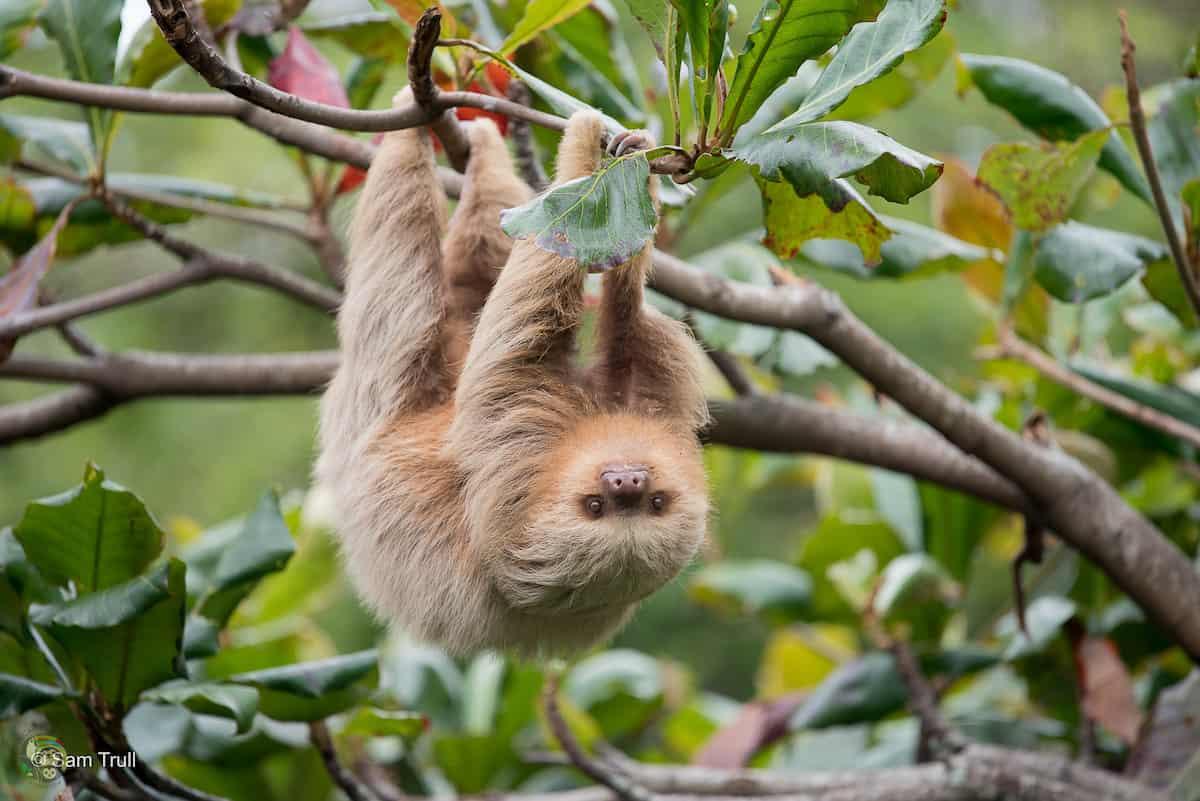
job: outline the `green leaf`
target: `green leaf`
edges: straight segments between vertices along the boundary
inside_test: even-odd
[[[82,484],[62,494],[31,502],[13,532],[30,560],[48,581],[58,584],[74,583],[78,593],[90,593],[119,585],[138,575],[158,556],[162,547],[163,534],[141,500],[127,489],[105,478],[102,471],[89,464]]]
[[[389,64],[387,60],[380,58],[361,58],[356,58],[347,72],[346,83],[346,92],[352,108],[359,109],[368,109],[383,83]]]
[[[869,118],[885,112],[903,107],[938,76],[955,51],[955,43],[950,31],[944,28],[939,34],[922,47],[906,55],[897,67],[866,84],[855,88],[841,105],[828,115],[826,119],[840,119],[859,120]]]
[[[834,121],[790,126],[776,125],[768,132],[735,145],[730,154],[738,159],[757,166],[762,176],[771,181],[788,180],[801,198],[825,190],[834,179],[852,176],[867,187],[869,192],[895,202],[904,203],[933,184],[941,174],[942,163],[904,146],[876,130],[860,124],[846,121]]]
[[[62,697],[64,693],[62,689],[22,677],[0,672],[0,720],[12,718]]]
[[[1110,131],[1103,129],[1082,135],[1076,142],[1034,146],[1023,144],[1001,144],[990,147],[983,155],[978,171],[978,179],[992,189],[1007,206],[1017,227],[1030,231],[1044,231],[1066,220],[1077,197],[1089,180],[1102,149],[1109,139]]]
[[[673,7],[668,0],[625,0],[625,4],[639,24],[647,33],[660,61],[667,65],[671,57],[668,52],[671,48],[675,24],[675,16]]]
[[[119,84],[142,88],[149,88],[183,62],[175,50],[166,41],[156,22],[151,18],[146,19],[130,39],[115,67],[114,81]],[[209,27],[215,29],[231,19],[241,5],[241,0],[205,0],[189,7],[194,11],[201,10]]]
[[[1011,613],[1001,620],[997,627],[997,634],[1006,639],[1008,643],[1003,655],[1004,660],[1009,661],[1040,652],[1057,637],[1064,624],[1076,615],[1077,608],[1074,602],[1062,596],[1044,596],[1031,601],[1025,611],[1025,617],[1028,634],[1021,631],[1018,626],[1015,615]]]
[[[254,588],[263,577],[283,569],[295,550],[295,544],[280,511],[278,498],[274,491],[265,492],[252,515],[247,518],[241,533],[221,554],[210,580],[210,585],[197,606],[199,613],[219,624],[224,624],[239,604]]]
[[[901,607],[909,605],[925,605],[942,600],[945,594],[943,590],[951,583],[948,574],[931,556],[921,553],[902,554],[893,560],[883,570],[875,597],[875,609],[886,618]]]
[[[1147,122],[1147,134],[1168,202],[1177,225],[1183,225],[1180,196],[1185,185],[1200,178],[1200,113],[1200,79],[1173,81],[1155,90],[1159,108]]]
[[[836,366],[839,362],[838,358],[806,335],[793,331],[784,331],[779,334],[776,347],[777,351],[774,369],[787,375],[798,376],[808,375],[820,368]]]
[[[493,785],[495,778],[506,765],[516,760],[509,743],[493,735],[442,735],[433,742],[433,755],[437,766],[460,795],[471,795],[481,793]]]
[[[804,262],[851,275],[857,278],[880,278],[897,279],[913,277],[923,277],[945,271],[961,270],[971,264],[998,254],[988,249],[965,242],[933,228],[904,220],[880,215],[879,219],[891,232],[891,237],[882,243],[879,252],[880,262],[874,266],[868,266],[859,247],[846,242],[831,240],[815,240],[804,243],[799,251],[799,258]]]
[[[501,52],[509,55],[542,32],[569,18],[589,5],[589,0],[531,0],[525,7],[524,14],[500,48]]]
[[[1200,426],[1200,397],[1192,393],[1174,386],[1158,384],[1115,373],[1110,370],[1081,362],[1075,361],[1068,364],[1073,371],[1086,378],[1145,405],[1163,412],[1194,426]]]
[[[1190,241],[1200,244],[1200,177],[1184,185],[1179,193],[1184,207],[1187,211],[1186,219],[1190,224],[1185,233]]]
[[[840,563],[847,562],[863,551],[873,556],[873,564],[885,564],[904,552],[904,547],[890,526],[871,515],[855,510],[848,510],[844,513],[826,515],[814,530],[806,536],[797,564],[813,579],[812,615],[817,618],[857,618],[858,614],[839,593],[830,576],[830,568]]]
[[[26,155],[47,158],[54,162],[64,164],[83,174],[89,169],[93,161],[87,126],[81,123],[54,118],[29,116],[4,113],[0,115],[0,130],[24,144]]]
[[[1035,260],[1035,276],[1038,283],[1055,297],[1066,302],[1082,302],[1109,294],[1143,271],[1146,264],[1166,257],[1166,249],[1157,242],[1138,236],[1069,221],[1050,230],[1038,244]]]
[[[323,38],[335,41],[357,55],[370,59],[394,61],[407,51],[410,35],[395,16],[381,12],[364,12],[335,16],[328,16],[313,20],[307,20],[303,17],[297,22],[309,38]]]
[[[173,558],[150,573],[60,604],[34,605],[30,611],[31,619],[51,632],[85,668],[104,698],[117,709],[126,709],[134,704],[143,690],[179,675],[186,597],[184,564]]]
[[[768,133],[784,130],[818,119],[840,105],[854,89],[893,69],[907,53],[917,49],[934,37],[941,30],[946,17],[945,0],[890,0],[876,21],[857,24],[848,34],[797,110],[770,129]]]
[[[356,711],[342,731],[343,734],[373,737],[398,736],[407,739],[412,739],[425,732],[429,725],[429,719],[418,713],[403,711],[392,711],[369,707],[363,707]]]
[[[115,58],[121,27],[122,0],[50,0],[40,19],[49,36],[58,42],[69,75],[79,81],[96,84],[112,84],[115,76]],[[91,132],[94,151],[102,154],[106,152],[113,119],[113,112],[92,106],[84,110]]]
[[[502,66],[512,75],[518,78],[528,86],[532,93],[545,102],[555,113],[568,118],[576,112],[585,111],[599,112],[580,100],[548,83],[505,58],[500,52],[480,47],[480,52],[486,54]],[[619,122],[606,114],[600,113],[605,130],[611,134],[622,132],[626,128]]]
[[[910,552],[923,550],[922,512],[920,499],[915,480],[911,476],[873,467],[870,472],[870,476],[875,506],[881,517],[893,528]]]
[[[200,682],[178,681],[164,684],[142,694],[142,700],[153,703],[184,706],[194,712],[228,718],[235,721],[237,733],[241,734],[249,730],[258,708],[258,693],[254,688],[215,682]]]
[[[783,259],[793,259],[805,244],[814,239],[841,239],[853,243],[868,263],[878,263],[881,257],[881,247],[890,235],[890,230],[848,182],[841,180],[830,183],[821,193],[800,197],[790,184],[759,179],[757,183],[762,194],[766,234],[764,244]]]
[[[1074,140],[1086,132],[1112,127],[1111,122],[1097,103],[1085,92],[1061,74],[1020,59],[963,53],[960,58],[971,81],[989,102],[1007,110],[1023,125],[1040,136],[1051,141]],[[1098,163],[1133,193],[1147,202],[1152,202],[1148,185],[1118,134],[1113,130],[1106,141]]]
[[[663,702],[665,689],[662,670],[657,660],[643,653],[627,649],[612,649],[586,658],[572,669],[564,682],[563,689],[566,697],[593,718],[605,736],[612,739],[639,729],[658,712]]]
[[[760,9],[751,27],[742,50],[730,67],[732,77],[720,126],[723,141],[731,141],[737,130],[754,115],[772,93],[797,72],[804,62],[822,54],[842,38],[857,17],[857,0],[767,0]]]
[[[0,7],[0,59],[4,59],[23,47],[29,32],[35,24],[45,0],[7,0]]]
[[[361,699],[362,691],[358,684],[374,672],[378,661],[378,652],[373,649],[323,660],[294,664],[230,676],[227,681],[255,687],[259,690],[259,710],[269,717],[279,720],[317,720],[352,707]]]
[[[634,99],[643,96],[633,57],[623,35],[605,13],[594,4],[553,29],[546,36],[547,46],[539,48],[534,69],[544,78],[568,87],[579,98],[625,122],[641,124],[646,116]]]
[[[730,614],[759,616],[770,624],[785,624],[798,620],[807,609],[810,600],[812,585],[811,579],[800,569],[786,563],[768,560],[749,560],[745,561],[725,561],[707,566],[693,577],[689,584],[689,594],[696,602]]]
[[[654,234],[657,217],[648,192],[649,165],[644,152],[611,160],[592,175],[570,181],[541,194],[525,205],[501,212],[501,227],[512,238],[532,237],[539,247],[568,259],[574,259],[581,267],[610,269],[627,262],[650,242]]]
[[[877,721],[902,707],[907,697],[904,685],[896,673],[894,661],[890,654],[871,653],[838,668],[818,686],[789,720],[789,730],[813,729]]]

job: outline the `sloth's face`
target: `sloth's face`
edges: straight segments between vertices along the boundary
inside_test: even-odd
[[[536,484],[526,527],[505,542],[496,567],[497,587],[510,603],[534,614],[569,615],[631,605],[656,591],[691,561],[704,537],[708,512],[707,490],[699,445],[690,432],[674,432],[643,416],[606,416],[586,423],[547,457],[541,478]]]

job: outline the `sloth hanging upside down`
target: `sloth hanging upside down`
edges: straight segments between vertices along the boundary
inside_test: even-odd
[[[493,648],[543,656],[577,651],[614,634],[641,601],[675,576],[693,558],[705,531],[709,505],[697,430],[707,419],[700,379],[701,352],[685,327],[642,304],[651,247],[604,274],[593,363],[579,367],[574,348],[583,306],[584,268],[525,239],[513,243],[500,229],[500,210],[528,202],[532,192],[515,174],[505,142],[489,119],[469,123],[470,159],[461,200],[450,223],[428,136],[421,128],[388,133],[372,164],[351,227],[346,299],[339,315],[342,363],[322,401],[317,478],[336,495],[344,560],[362,596],[380,617],[457,654]],[[569,122],[556,159],[558,183],[589,175],[601,164],[603,129],[598,115],[578,112]],[[613,139],[618,153],[648,145],[643,133]]]

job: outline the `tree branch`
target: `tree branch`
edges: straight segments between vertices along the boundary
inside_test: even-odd
[[[1008,328],[1002,328],[998,333],[998,348],[982,350],[986,358],[1009,358],[1024,362],[1048,379],[1082,396],[1146,426],[1156,429],[1200,448],[1200,429],[1181,420],[1161,412],[1105,387],[1069,370],[1043,351],[1021,338]]]
[[[321,757],[326,770],[332,781],[346,796],[351,801],[377,801],[367,788],[361,784],[353,774],[344,767],[338,759],[330,733],[324,721],[318,720],[309,723],[310,740]]]
[[[1122,9],[1119,14],[1122,48],[1121,63],[1125,78],[1131,130],[1142,162],[1169,249],[1194,312],[1200,317],[1200,286],[1196,275],[1187,257],[1171,212],[1161,181],[1150,143],[1136,73],[1134,55],[1136,47],[1129,33],[1126,15]]]
[[[412,90],[414,102],[430,119],[430,127],[440,141],[452,167],[459,172],[465,171],[470,148],[465,132],[452,112],[439,106],[440,91],[433,80],[431,62],[441,31],[441,12],[436,4],[424,12],[415,25],[409,49],[407,65],[409,86]]]
[[[855,317],[837,295],[813,283],[769,288],[728,281],[661,252],[654,253],[653,287],[692,307],[735,320],[803,332],[835,354],[871,384],[937,430],[963,452],[972,455],[1021,488],[1035,504],[1038,518],[1097,564],[1196,660],[1200,662],[1200,618],[1191,612],[1200,607],[1200,580],[1186,556],[1125,502],[1113,488],[1074,459],[1061,452],[1040,448],[986,417],[891,346]]]

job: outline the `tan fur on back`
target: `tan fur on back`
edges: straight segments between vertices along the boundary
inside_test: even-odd
[[[499,229],[499,212],[527,201],[531,192],[514,174],[505,143],[489,120],[470,125],[471,155],[464,194],[442,242],[447,214],[426,133],[415,130],[388,133],[369,172],[352,225],[346,300],[338,318],[343,361],[322,402],[317,476],[337,497],[343,558],[361,594],[380,616],[458,654],[496,647],[531,654],[574,652],[612,634],[644,598],[675,576],[695,556],[709,511],[696,429],[706,420],[698,348],[684,327],[642,305],[648,251],[606,275],[600,313],[598,358],[582,375],[569,363],[581,313],[584,270],[523,240],[513,244]],[[662,513],[587,515],[583,505],[607,467],[632,464],[647,470],[650,483],[668,500]],[[602,129],[597,115],[573,116],[558,153],[559,182],[592,173],[599,164]]]

